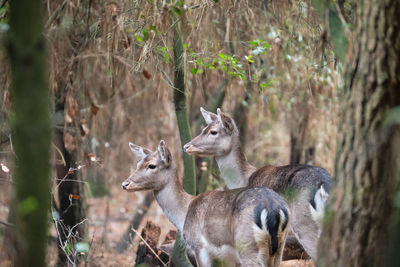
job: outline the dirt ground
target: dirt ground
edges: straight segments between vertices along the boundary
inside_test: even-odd
[[[137,203],[145,196],[145,193],[129,193],[122,190],[117,184],[111,188],[111,197],[93,198],[88,199],[89,214],[88,215],[88,233],[89,243],[91,243],[90,250],[85,266],[116,266],[121,267],[134,265],[139,238],[135,237],[133,244],[122,254],[119,254],[114,248],[128,227],[131,217],[135,212]],[[143,228],[147,221],[152,221],[161,227],[161,231],[160,242],[164,240],[167,233],[174,227],[164,216],[161,210],[155,202],[153,202],[142,222],[138,232]],[[292,260],[282,262],[281,266],[288,267],[293,267],[297,266],[310,267],[314,266],[313,262],[308,260]],[[50,242],[48,250],[48,258],[49,266],[54,266],[56,262],[57,251],[55,242]],[[10,261],[5,258],[4,251],[4,247],[3,234],[0,235],[0,266],[12,266]],[[0,220],[7,221],[8,207],[6,203],[8,199],[2,198],[0,209]],[[49,231],[52,237],[56,238],[56,233],[53,228]],[[5,225],[0,226],[4,229]]]

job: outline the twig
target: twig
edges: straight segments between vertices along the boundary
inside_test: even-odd
[[[64,167],[66,166],[66,162],[62,152],[60,150],[53,142],[52,144],[58,153],[60,155],[61,159],[62,162]]]
[[[52,22],[56,19],[58,15],[65,7],[67,3],[67,0],[65,0],[62,4],[62,5],[58,7],[58,9],[53,13],[54,14],[50,16],[44,27],[46,29],[50,26]]]
[[[150,246],[142,236],[132,227],[131,229],[134,233],[138,235],[138,236],[145,244],[156,257],[163,265],[163,266],[167,266],[167,264],[163,262],[159,256],[157,254]]]
[[[171,80],[167,74],[162,70],[161,71],[162,75],[166,81],[167,81],[171,88],[173,88],[173,89],[178,91],[184,94],[186,93],[182,91],[174,86]]]
[[[84,181],[82,181],[74,179],[64,179],[54,178],[55,180],[60,181],[68,181],[82,183],[88,184],[88,182]]]
[[[12,136],[13,135],[9,134],[10,148],[12,153],[14,153],[12,140]]]
[[[7,222],[1,221],[0,220],[0,224],[3,225],[10,227],[13,227],[14,229],[15,225]]]

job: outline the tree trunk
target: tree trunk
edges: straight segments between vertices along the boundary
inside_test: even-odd
[[[136,230],[138,229],[141,222],[144,216],[146,215],[149,208],[151,204],[154,199],[154,195],[153,192],[148,192],[143,200],[138,206],[134,215],[129,225],[121,239],[116,245],[116,249],[119,253],[123,253],[133,241],[135,236],[133,230],[132,232],[132,228]]]
[[[86,224],[82,223],[86,217],[86,203],[83,185],[80,173],[77,171],[69,172],[69,168],[76,168],[75,164],[77,156],[76,157],[77,152],[70,153],[66,150],[63,138],[64,130],[56,130],[55,135],[55,143],[63,155],[65,165],[61,163],[56,164],[57,179],[63,179],[64,181],[57,180],[58,190],[60,221],[57,225],[57,232],[59,236],[58,241],[61,240],[62,244],[58,243],[58,261],[57,266],[66,266],[69,260],[78,263],[79,259],[71,248],[76,242],[85,240],[86,232],[87,234]],[[67,244],[67,249],[65,248],[65,244]],[[72,235],[69,234],[71,230]]]
[[[174,25],[173,52],[174,50],[174,93],[173,91],[175,109],[178,125],[181,143],[182,146],[192,140],[187,110],[185,90],[184,59],[183,61],[184,54],[184,50],[181,31],[179,26],[179,22],[175,20]],[[184,151],[181,148],[184,165],[184,175],[183,184],[185,191],[195,196],[196,190],[195,163],[194,157],[182,152]]]
[[[50,131],[48,87],[46,73],[46,63],[45,42],[42,32],[43,28],[42,17],[42,2],[31,0],[14,0],[9,2],[11,12],[8,49],[12,75],[12,84],[15,116],[12,121],[13,129],[13,139],[16,156],[15,181],[16,199],[16,224],[17,254],[15,260],[15,266],[45,266],[46,245],[49,207],[50,203],[50,185],[49,181],[50,161]]]
[[[182,146],[192,140],[191,131],[189,123],[186,103],[185,86],[184,63],[183,56],[184,58],[184,50],[179,22],[174,14],[174,36],[173,40],[174,62],[174,102],[181,143]],[[184,151],[181,148],[184,165],[184,170],[183,187],[187,193],[194,195],[196,194],[196,187],[195,164],[194,157],[182,152]],[[173,252],[171,256],[171,260],[174,266],[183,267],[192,266],[186,254],[186,245],[181,234],[178,233]]]
[[[384,266],[388,239],[388,226],[394,210],[393,200],[400,183],[400,145],[399,108],[393,108],[400,105],[400,15],[400,1],[362,0],[358,5],[357,18],[352,49],[348,56],[352,64],[346,64],[345,75],[345,88],[348,93],[348,98],[344,106],[335,167],[335,184],[331,193],[331,198],[326,212],[320,248],[319,266]]]

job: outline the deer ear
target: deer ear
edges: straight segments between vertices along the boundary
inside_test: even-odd
[[[207,124],[211,124],[212,122],[217,120],[217,115],[211,112],[206,111],[204,108],[200,107],[200,110],[203,117]]]
[[[134,155],[140,160],[141,160],[147,156],[151,151],[147,149],[136,145],[130,142],[129,141],[129,146]]]
[[[218,108],[217,111],[217,117],[221,127],[229,134],[233,134],[232,133],[235,127],[234,124],[233,120],[229,117],[221,112],[220,108]]]
[[[171,161],[171,154],[167,147],[166,148],[165,141],[163,140],[161,140],[157,149],[158,149],[159,157],[161,162],[167,167],[170,165]]]

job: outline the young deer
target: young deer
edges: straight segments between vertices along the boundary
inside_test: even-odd
[[[278,194],[264,187],[244,188],[223,191],[219,190],[211,191],[195,196],[190,195],[185,192],[177,175],[177,170],[175,162],[162,139],[156,151],[151,151],[133,144],[129,143],[131,150],[139,159],[136,170],[121,184],[124,190],[131,191],[152,190],[158,203],[163,210],[167,218],[181,231],[188,246],[194,253],[199,266],[211,266],[213,258],[221,258],[236,265],[247,266],[279,266],[287,233],[289,221],[289,214],[287,205]]]
[[[292,230],[298,240],[310,256],[316,260],[318,240],[321,232],[321,221],[330,186],[331,175],[323,168],[307,165],[266,166],[258,169],[248,163],[240,146],[239,133],[238,129],[233,119],[224,114],[218,109],[216,114],[212,113],[200,108],[202,114],[207,124],[200,134],[184,146],[184,150],[189,154],[201,156],[214,156],[219,167],[222,177],[230,189],[246,186],[263,186],[272,189],[283,197],[287,202],[291,211],[291,224]]]

